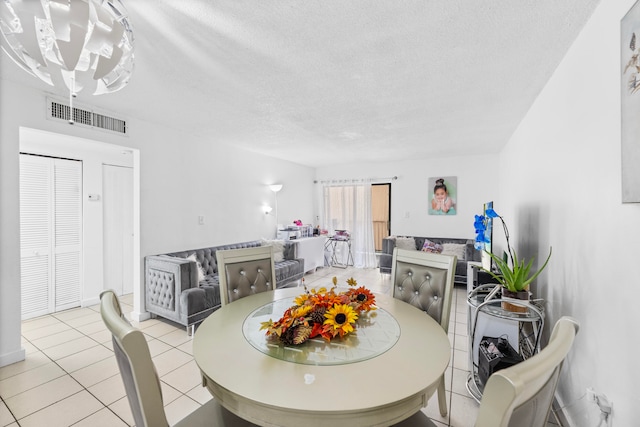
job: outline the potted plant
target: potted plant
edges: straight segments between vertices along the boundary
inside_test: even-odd
[[[491,258],[496,265],[497,271],[495,271],[481,267],[481,269],[489,273],[499,284],[503,286],[502,295],[504,297],[529,300],[529,286],[546,267],[550,259],[552,252],[551,246],[549,254],[543,265],[534,273],[531,271],[534,259],[532,257],[527,263],[523,258],[518,258],[516,252],[510,245],[508,229],[503,218],[492,209],[487,209],[484,215],[476,215],[474,225],[476,233],[476,240],[475,247],[480,250],[484,250],[486,225],[489,219],[499,218],[502,224],[506,239],[507,245],[507,252],[505,252],[503,258],[499,258],[492,253],[485,251]],[[520,307],[503,301],[503,308],[513,311],[526,311],[526,307]]]

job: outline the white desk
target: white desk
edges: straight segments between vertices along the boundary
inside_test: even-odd
[[[324,267],[324,251],[325,243],[327,238],[324,236],[320,236],[316,237],[312,237],[296,239],[290,241],[297,244],[297,258],[304,258],[304,268],[305,272],[314,271],[319,267]]]
[[[254,347],[243,334],[243,324],[262,307],[276,321],[283,313],[269,312],[274,301],[299,295],[301,289],[285,288],[246,297],[222,307],[207,318],[196,331],[193,344],[193,355],[203,375],[203,384],[224,407],[241,417],[261,426],[300,427],[350,426],[357,427],[391,426],[423,408],[437,388],[439,379],[449,363],[451,348],[448,338],[443,329],[429,316],[415,307],[386,295],[376,295],[377,306],[395,319],[401,331],[396,343],[383,353],[363,360],[325,365],[296,363],[268,355]],[[349,346],[338,338],[329,344],[343,347],[345,352],[349,352]],[[359,346],[356,329],[353,342]]]

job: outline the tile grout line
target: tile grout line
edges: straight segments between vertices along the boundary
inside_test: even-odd
[[[0,400],[4,405],[7,409],[13,418],[14,422],[18,424],[19,427],[20,425],[15,415],[11,409],[7,404],[5,400],[2,396],[0,396]],[[9,426],[11,424],[10,422]]]
[[[38,350],[53,363],[61,369],[61,370],[81,387],[79,391],[54,402],[46,406],[41,408],[36,411],[21,418],[22,419],[34,414],[49,407],[75,395],[82,392],[83,390],[85,391],[100,403],[103,407],[81,419],[75,422],[74,425],[85,419],[95,414],[104,408],[108,409],[111,412],[119,419],[123,421],[124,424],[128,425],[128,423],[124,420],[107,405],[105,404],[86,387],[82,384],[69,372],[61,366],[56,361],[52,359],[41,349]],[[90,337],[78,330],[74,327],[59,319],[56,319],[83,335],[97,343],[97,345],[103,345],[100,343],[98,343]],[[18,394],[18,395],[27,391],[31,390],[55,380],[63,376],[48,381],[30,389],[24,391]],[[105,358],[90,364],[80,369],[94,365],[108,358]],[[18,419],[14,415],[14,418],[19,425]],[[106,379],[111,378],[116,375],[121,375],[118,373]],[[103,346],[109,350],[113,353],[113,351],[107,347]],[[9,409],[7,405],[5,402],[5,406]],[[36,347],[35,345],[30,343]]]
[[[22,419],[34,414],[49,407],[75,395],[83,391],[84,390],[99,402],[102,406],[108,408],[106,409],[112,410],[106,405],[92,393],[89,391],[88,387],[86,387],[77,380],[72,374],[73,373],[68,371],[44,352],[44,350],[38,347],[27,339],[27,338],[21,335],[21,336],[40,351],[49,361],[59,367],[64,373],[64,375],[57,377],[31,388],[23,391],[15,395],[16,396],[29,391],[63,377],[64,376],[68,376],[81,387],[81,390],[66,397],[62,399],[58,400],[35,411],[21,418]],[[45,316],[50,316],[56,318],[59,322],[63,323],[70,328],[74,330],[93,341],[98,345],[89,348],[93,348],[98,346],[102,346],[110,350],[113,354],[113,351],[107,347],[96,341],[87,335],[80,331],[75,327],[70,325],[54,316],[49,314]],[[94,365],[102,361],[107,359],[109,357],[105,358],[85,366],[81,369]],[[93,415],[97,412],[101,410],[101,407],[98,411],[94,412],[83,418],[83,419]],[[19,373],[20,374],[30,371],[38,367],[35,367]],[[10,410],[7,404],[5,402],[5,406]],[[14,419],[18,422],[18,420],[14,415]],[[66,343],[61,343],[57,345],[62,345]],[[113,413],[121,419],[115,412]],[[70,355],[65,357],[73,356],[73,354]],[[67,331],[57,332],[60,333]],[[75,423],[82,421],[80,420]],[[11,378],[10,376],[6,378]],[[39,367],[45,364],[38,366]],[[65,342],[68,343],[69,341]],[[13,417],[13,411],[12,414]]]

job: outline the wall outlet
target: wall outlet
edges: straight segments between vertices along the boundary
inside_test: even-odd
[[[596,404],[600,410],[600,417],[602,421],[604,421],[606,426],[611,427],[612,425],[612,402],[603,394],[597,392],[592,388],[590,387],[586,389],[586,397],[588,402],[592,402]]]
[[[205,223],[205,216],[203,215],[199,215],[198,218],[198,224],[200,225],[204,225]]]

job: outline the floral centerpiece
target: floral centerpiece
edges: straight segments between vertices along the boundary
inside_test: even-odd
[[[339,335],[341,338],[354,331],[355,323],[360,313],[376,309],[375,302],[375,296],[365,287],[357,287],[357,282],[352,278],[348,279],[347,283],[350,287],[347,291],[337,292],[337,278],[333,277],[333,287],[328,290],[324,287],[317,290],[313,289],[309,290],[304,286],[306,292],[295,298],[293,306],[287,309],[279,320],[262,322],[261,330],[267,329],[266,335],[279,340],[283,343],[289,345],[299,345],[312,338],[319,336],[329,341]]]
[[[484,250],[496,264],[497,272],[481,267],[485,271],[489,273],[493,278],[507,290],[507,294],[503,290],[503,296],[507,296],[518,298],[520,292],[526,292],[527,298],[519,298],[522,299],[528,299],[528,292],[529,284],[535,280],[538,276],[546,267],[550,259],[552,252],[551,248],[548,256],[542,267],[537,272],[533,273],[531,271],[534,259],[532,257],[527,264],[524,259],[518,257],[515,250],[511,247],[509,237],[509,231],[503,218],[492,209],[490,208],[486,210],[484,215],[476,215],[474,223],[476,235],[475,248],[479,250]],[[505,235],[507,248],[503,258],[499,258],[492,253],[485,250],[485,243],[489,243],[485,234],[488,220],[497,218],[501,221]]]

